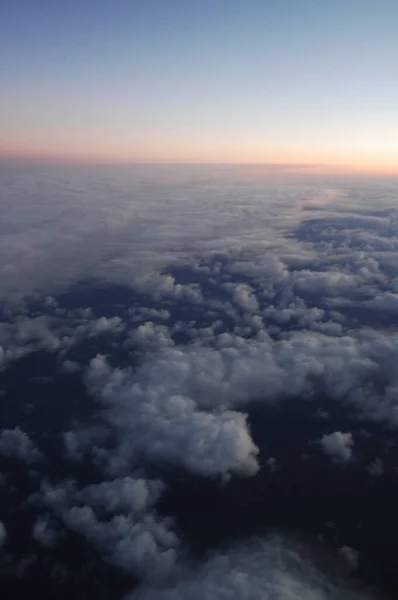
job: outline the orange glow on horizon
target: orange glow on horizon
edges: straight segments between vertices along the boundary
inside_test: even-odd
[[[75,147],[69,145],[47,148],[43,145],[40,149],[35,145],[14,144],[0,144],[0,160],[17,162],[92,165],[131,164],[232,165],[241,166],[240,173],[244,175],[259,176],[274,173],[285,173],[354,174],[383,175],[398,176],[398,160],[370,158],[362,160],[343,160],[343,157],[313,155],[309,152],[305,155],[296,155],[292,152],[286,153],[279,152],[249,153],[245,154],[236,152],[236,148],[231,148],[230,152],[206,152],[205,148],[192,149],[179,149],[173,154],[169,151],[169,156],[164,152],[158,151],[134,152],[129,148],[123,148],[117,149],[111,146],[107,150],[98,151],[99,144],[95,151],[83,145],[84,150],[76,151]]]

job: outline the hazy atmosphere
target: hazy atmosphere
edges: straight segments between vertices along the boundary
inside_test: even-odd
[[[146,600],[396,600],[398,592],[398,249],[398,77],[396,73],[398,6],[394,1],[296,2],[88,1],[17,0],[0,6],[0,68],[2,83],[0,110],[0,598],[14,600],[36,594],[39,599]]]

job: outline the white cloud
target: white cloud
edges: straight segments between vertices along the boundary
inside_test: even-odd
[[[0,323],[0,370],[6,367],[11,361],[19,359],[35,350],[45,350],[49,352],[54,352],[60,349],[61,345],[61,341],[52,330],[54,326],[54,321],[46,316],[41,316],[33,318],[29,318],[24,316],[19,316],[12,322],[8,322]]]
[[[101,507],[112,513],[127,511],[136,514],[141,514],[147,512],[156,502],[164,490],[164,485],[161,481],[147,480],[141,478],[123,477],[111,481],[107,481],[94,485],[87,486],[79,492],[76,498],[94,507]]]
[[[223,333],[212,339],[212,345],[208,344],[169,348],[147,357],[136,371],[112,371],[101,356],[92,362],[87,380],[91,391],[112,407],[114,419],[118,404],[125,406],[126,414],[128,405],[138,406],[151,405],[159,407],[154,411],[168,411],[164,399],[169,398],[177,416],[178,396],[188,412],[196,407],[200,410],[212,411],[241,407],[248,401],[274,402],[287,397],[325,393],[332,399],[351,404],[362,416],[396,425],[398,421],[396,394],[398,387],[398,374],[389,366],[398,356],[398,336],[392,333],[388,338],[374,332],[364,333],[361,337],[345,335],[335,338],[319,332],[293,332],[280,340],[274,340],[261,330],[255,339],[245,339],[237,335]],[[384,378],[384,389],[372,382]],[[131,400],[137,397],[137,405]]]
[[[164,370],[173,368],[173,362],[161,364],[148,372],[144,369],[140,376],[133,376],[127,371],[112,371],[102,356],[92,360],[87,376],[87,382],[90,390],[99,395],[105,407],[106,422],[114,432],[119,445],[110,452],[108,468],[116,475],[127,473],[132,466],[143,459],[150,462],[170,462],[179,464],[194,472],[206,475],[225,474],[234,471],[244,474],[254,474],[258,468],[256,457],[258,451],[251,438],[247,426],[245,415],[231,410],[208,412],[200,409],[192,398],[178,393],[179,381],[172,381],[173,373]],[[163,381],[162,368],[168,378]]]
[[[179,541],[172,529],[173,524],[172,520],[158,517],[152,509],[164,489],[163,483],[155,480],[145,480],[139,477],[126,477],[113,480],[105,480],[99,484],[87,486],[79,490],[75,482],[66,481],[57,486],[52,486],[47,483],[42,484],[41,502],[64,522],[67,528],[84,536],[86,540],[101,552],[105,560],[125,571],[141,577],[156,577],[169,571],[175,563]],[[34,532],[40,541],[49,535],[47,521],[40,520],[40,526],[36,526]],[[104,508],[108,513],[104,516]]]
[[[169,329],[163,325],[154,324],[153,322],[148,321],[141,325],[140,325],[130,333],[124,345],[128,347],[136,344],[145,350],[157,350],[164,347],[173,346],[174,343],[170,335]]]
[[[324,334],[308,332],[294,332],[277,342],[261,331],[254,341],[224,333],[215,338],[212,346],[197,344],[186,347],[171,347],[147,356],[135,370],[112,369],[103,357],[99,356],[91,362],[86,379],[89,390],[99,399],[103,406],[100,416],[116,442],[113,447],[95,449],[97,460],[114,476],[127,475],[141,460],[158,463],[170,462],[200,474],[227,474],[231,472],[254,474],[257,468],[257,451],[250,434],[245,415],[240,412],[248,401],[275,402],[290,397],[315,397],[322,393],[357,410],[360,416],[397,425],[396,394],[398,383],[395,372],[384,365],[398,353],[398,338],[364,334],[362,340],[347,336],[334,338]],[[350,434],[336,432],[321,439],[322,448],[337,460],[347,460],[351,457],[353,441]],[[381,372],[386,379],[384,391],[372,384],[373,378],[379,379]],[[70,442],[77,441],[76,434],[72,432]]]
[[[56,543],[58,537],[57,533],[52,526],[48,518],[43,517],[39,517],[34,524],[32,532],[32,536],[36,541],[42,545],[47,547],[52,546]]]
[[[106,560],[127,572],[143,576],[158,577],[161,573],[168,572],[174,563],[176,556],[175,550],[178,545],[178,541],[174,533],[166,528],[166,523],[159,522],[150,515],[146,515],[143,520],[137,521],[132,514],[115,516],[108,521],[101,521],[97,519],[93,510],[90,506],[75,507],[61,513],[66,525],[71,529],[84,535],[87,539],[91,543],[103,553]]]
[[[37,449],[35,445],[26,433],[22,431],[19,427],[12,429],[3,429],[0,434],[0,454],[19,460],[28,464],[32,464],[43,459],[43,454]]]
[[[178,577],[163,585],[145,586],[129,596],[129,600],[282,600],[370,600],[373,596],[365,591],[356,592],[344,578],[342,573],[337,577],[325,572],[325,560],[322,568],[317,566],[317,558],[311,550],[290,540],[286,540],[281,537],[271,537],[264,540],[258,540],[236,547],[211,557],[203,563],[178,573]]]
[[[74,373],[78,372],[81,368],[77,362],[69,360],[65,360],[62,365],[62,371],[66,373]]]
[[[393,313],[397,312],[398,308],[398,294],[390,292],[383,293],[370,300],[365,302],[365,306],[372,308],[376,310],[384,311],[388,311]]]
[[[233,294],[233,300],[239,307],[248,312],[255,312],[259,310],[259,304],[254,292],[253,288],[246,284],[226,284],[226,289],[230,288]]]
[[[323,436],[320,441],[323,450],[333,461],[342,463],[347,462],[352,459],[352,448],[354,444],[353,435],[349,432],[345,433],[338,431]]]
[[[124,326],[120,317],[117,316],[109,318],[103,316],[93,320],[88,319],[76,328],[73,332],[74,337],[80,338],[93,337],[106,333],[117,333],[121,331]]]

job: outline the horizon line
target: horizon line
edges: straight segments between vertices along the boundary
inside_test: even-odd
[[[305,172],[309,170],[314,170],[318,172],[372,175],[398,176],[398,166],[381,167],[368,163],[364,164],[358,163],[345,164],[341,163],[308,163],[286,162],[264,162],[256,161],[252,162],[238,161],[168,161],[130,160],[94,159],[72,157],[12,156],[0,155],[0,165],[17,166],[90,166],[94,167],[115,166],[138,166],[143,167],[147,166],[168,167],[231,167],[254,168],[259,170],[249,174],[260,175],[262,168],[266,172],[278,171],[285,172]]]

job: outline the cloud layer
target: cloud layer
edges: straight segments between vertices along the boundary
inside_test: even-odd
[[[96,169],[8,170],[0,212],[0,265],[1,289],[0,360],[2,401],[9,409],[0,436],[0,454],[28,477],[20,510],[33,512],[26,530],[42,555],[76,537],[113,568],[141,582],[131,598],[294,598],[360,598],[344,584],[335,585],[322,569],[313,567],[313,556],[301,557],[296,543],[285,543],[285,536],[232,545],[229,550],[214,550],[198,561],[181,531],[181,519],[163,509],[170,489],[186,478],[209,483],[222,494],[230,484],[284,477],[286,439],[275,449],[252,415],[259,409],[282,411],[299,404],[319,427],[308,432],[299,458],[343,476],[363,462],[363,475],[374,485],[394,469],[384,431],[395,431],[398,424],[398,377],[395,366],[398,355],[397,186],[395,181],[338,179],[325,181],[319,176],[246,176],[225,168],[162,171],[149,166],[109,170],[107,174]],[[27,572],[36,559],[29,555],[16,559],[12,548],[4,561],[9,573]],[[0,543],[6,551],[17,527],[9,507],[10,522],[0,526]],[[56,407],[47,398],[56,384],[68,392],[69,405]],[[357,550],[343,540],[338,556],[360,567]],[[28,376],[29,401],[19,408],[23,364]],[[365,453],[363,439],[374,433],[374,452]],[[56,428],[56,411],[63,415]],[[357,425],[366,424],[365,434]]]

